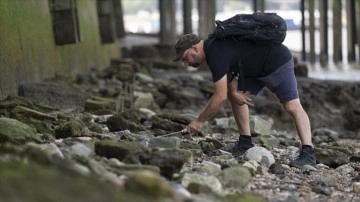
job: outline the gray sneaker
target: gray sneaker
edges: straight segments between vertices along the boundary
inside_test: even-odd
[[[290,163],[289,165],[293,167],[301,168],[306,165],[316,166],[315,149],[313,148],[302,148],[298,157],[291,162]]]

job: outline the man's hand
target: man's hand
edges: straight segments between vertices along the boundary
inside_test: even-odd
[[[235,97],[236,103],[240,105],[244,105],[245,104],[250,106],[254,106],[254,104],[250,102],[253,100],[248,96],[250,96],[250,92],[247,91],[246,93],[241,92],[237,91],[235,92],[233,92],[233,96]]]
[[[196,120],[194,121],[193,121],[186,127],[186,131],[190,133],[196,133],[202,128],[203,124],[204,123]]]

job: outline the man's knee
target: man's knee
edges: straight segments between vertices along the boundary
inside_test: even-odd
[[[299,112],[302,112],[303,110],[302,106],[299,99],[296,99],[283,103],[283,105],[286,111],[290,114],[295,114]]]

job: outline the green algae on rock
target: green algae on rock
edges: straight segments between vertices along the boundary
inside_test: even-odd
[[[41,142],[40,135],[36,134],[36,133],[35,129],[26,124],[14,119],[2,117],[1,119],[0,117],[0,142],[5,142],[22,143],[29,142],[27,141]]]

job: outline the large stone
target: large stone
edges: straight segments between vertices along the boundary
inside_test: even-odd
[[[0,105],[0,110],[5,110],[9,112],[17,106],[21,106],[26,107],[32,109],[37,109],[36,104],[31,101],[30,100],[19,96],[14,95],[10,95],[6,98],[7,99],[1,100]]]
[[[212,152],[216,149],[220,149],[224,147],[224,144],[217,140],[215,139],[207,138],[204,140],[199,141],[199,143],[198,143],[201,147],[202,151],[206,154],[210,154]]]
[[[354,194],[355,193],[360,193],[360,182],[354,182],[352,186]]]
[[[279,148],[280,142],[279,138],[272,135],[262,135],[257,137],[256,137],[252,140],[256,141],[254,142],[258,141],[266,148],[270,150],[274,148]]]
[[[203,161],[201,164],[201,165],[198,169],[199,172],[206,174],[212,175],[216,175],[220,173],[221,171],[221,166],[218,164],[214,163],[210,161]]]
[[[161,148],[178,149],[180,148],[181,139],[177,137],[154,137],[156,138],[151,138],[148,146],[150,147],[148,148],[154,148],[158,147]]]
[[[55,121],[56,119],[55,117],[48,115],[39,111],[34,110],[26,107],[20,106],[16,106],[12,111],[11,109],[12,116],[19,120],[26,120],[32,118],[43,121]]]
[[[142,153],[139,155],[139,159],[142,164],[151,165],[159,167],[161,175],[171,180],[174,174],[179,172],[185,164],[193,165],[193,156],[191,152],[189,151],[184,150],[168,149],[164,149],[166,150],[154,151],[150,153]]]
[[[330,146],[324,147],[326,146],[320,147],[321,146],[317,147],[316,148],[316,158],[318,162],[329,166],[333,168],[336,168],[342,165],[349,163],[349,159],[351,155],[352,152],[347,149],[349,148],[337,146]]]
[[[252,115],[249,117],[251,134],[256,135],[270,135],[271,133],[271,131],[272,123],[264,119],[259,116],[255,115]],[[226,129],[227,128],[229,128],[238,131],[238,127],[236,123],[234,116],[227,118],[221,118],[215,119],[217,125],[222,127]]]
[[[326,128],[318,128],[312,131],[313,135],[313,140],[315,144],[318,144],[326,142],[335,142],[339,140],[339,133],[333,130]]]
[[[122,111],[115,114],[114,116],[122,117],[127,120],[132,122],[137,123],[141,122],[142,120],[147,118],[147,114],[139,109],[126,109]]]
[[[187,125],[193,120],[193,119],[183,114],[176,113],[172,113],[169,112],[165,113],[159,113],[158,116],[163,119],[167,119],[172,121],[173,122],[182,124]]]
[[[221,201],[236,202],[265,202],[269,201],[267,198],[255,193],[251,192],[244,192],[246,193],[236,194],[229,194],[222,197],[221,196]]]
[[[34,119],[30,119],[25,122],[25,123],[36,128],[36,131],[41,134],[44,134],[51,135],[51,137],[54,136],[55,131],[54,133],[53,125],[52,123],[46,122],[40,120]]]
[[[237,160],[230,154],[221,154],[223,155],[213,156],[211,157],[211,161],[217,164],[221,165],[222,168],[234,166],[239,166],[239,164]]]
[[[121,81],[129,81],[133,80],[135,73],[135,68],[133,64],[131,63],[125,64],[127,63],[124,63],[120,64],[114,64],[117,66],[115,67],[117,71],[116,74],[116,78],[120,80]]]
[[[249,160],[253,160],[267,167],[270,167],[274,162],[275,164],[275,159],[273,155],[272,155],[270,151],[263,147],[252,147],[246,151],[244,155],[244,159]]]
[[[70,121],[66,123],[60,125],[55,128],[55,134],[56,138],[65,138],[70,137],[81,136],[82,133],[82,129],[85,127],[80,122],[74,121]]]
[[[64,109],[69,109],[81,106],[82,108],[85,104],[85,102],[90,96],[88,94],[71,84],[70,83],[68,78],[60,78],[59,76],[58,81],[48,81],[40,83],[23,84],[19,88],[19,95],[26,98],[30,98],[33,101],[37,101],[45,105],[50,106],[57,108]]]
[[[242,166],[243,166],[249,169],[249,171],[253,174],[255,174],[261,166],[259,162],[258,164],[258,162],[253,160],[249,160],[249,161],[244,162]]]
[[[93,97],[91,98],[86,100],[85,106],[85,110],[89,112],[96,112],[100,110],[115,110],[116,108],[116,103],[114,99],[98,97]]]
[[[135,73],[135,75],[136,79],[140,81],[141,82],[146,83],[150,83],[154,81],[154,80],[150,75],[139,72]]]
[[[5,142],[22,143],[30,141],[39,142],[41,142],[40,136],[36,133],[35,129],[19,121],[14,119],[6,118],[2,117],[1,119],[0,117],[0,142]]]
[[[114,115],[114,116],[108,118],[106,122],[106,124],[110,131],[113,132],[125,130],[129,130],[133,132],[144,131],[148,130],[144,127],[145,126],[140,125],[136,122],[129,121],[129,120],[123,117],[118,115]]]
[[[253,115],[255,116],[250,116],[250,124],[251,134],[260,135],[269,135],[271,134],[271,130],[272,124],[268,121],[264,119],[259,116]]]
[[[125,182],[125,189],[139,195],[152,198],[156,198],[160,201],[164,200],[165,198],[172,199],[171,201],[180,201],[180,200],[176,198],[176,194],[175,193],[171,188],[168,182],[163,178],[157,174],[149,171],[135,171],[129,175]]]
[[[156,166],[149,165],[133,164],[123,164],[125,165],[120,165],[115,167],[113,170],[113,172],[119,175],[125,175],[131,173],[135,171],[144,171],[144,170],[153,172],[159,174],[160,174],[160,168]]]
[[[221,173],[218,176],[221,182],[224,187],[243,188],[247,186],[247,185],[251,179],[251,174],[248,168],[244,167],[240,166],[242,167],[231,167],[223,169]]]
[[[145,149],[141,144],[134,142],[128,142],[124,141],[118,142],[116,141],[107,140],[103,141],[97,141],[95,144],[95,153],[98,155],[103,156],[109,158],[116,158],[120,160],[123,160],[127,155],[135,153],[144,151]]]
[[[19,162],[11,161],[4,162],[0,161],[0,201],[25,201],[29,202],[50,201],[64,201],[73,202],[98,201],[106,201],[110,202],[121,201],[133,201],[142,202],[149,201],[149,198],[141,195],[125,191],[111,183],[107,183],[103,180],[99,180],[99,178],[92,175],[86,177],[82,175],[74,173],[68,173],[59,169],[55,169],[51,167],[39,166],[33,163],[26,164]]]
[[[143,112],[138,109],[128,109],[117,113],[110,117],[106,120],[106,124],[107,126],[111,132],[125,130],[129,130],[133,132],[142,131],[146,131],[147,129],[139,123],[144,120],[146,120],[147,116],[146,113]]]
[[[134,93],[134,107],[138,109],[141,108],[147,108],[157,110],[159,109],[152,94],[148,92],[144,92],[136,91]]]
[[[79,143],[77,143],[66,149],[66,150],[70,156],[74,157],[78,157],[89,158],[93,153],[93,151],[88,147],[83,144]]]
[[[213,119],[215,120],[215,125],[221,128],[226,129],[230,127],[231,128],[235,130],[238,130],[234,117],[220,117],[222,118],[217,118]],[[233,120],[230,120],[231,119]]]
[[[211,190],[216,193],[220,193],[222,189],[222,185],[218,179],[214,176],[207,175],[203,174],[195,173],[186,173],[182,176],[181,180],[181,184],[186,187],[187,187],[192,184],[197,184],[210,188],[210,190]]]
[[[160,116],[154,115],[156,116],[152,116],[150,120],[152,123],[152,129],[161,129],[166,131],[175,132],[180,131],[186,127],[186,125],[184,124],[178,123],[168,119],[159,117]]]

